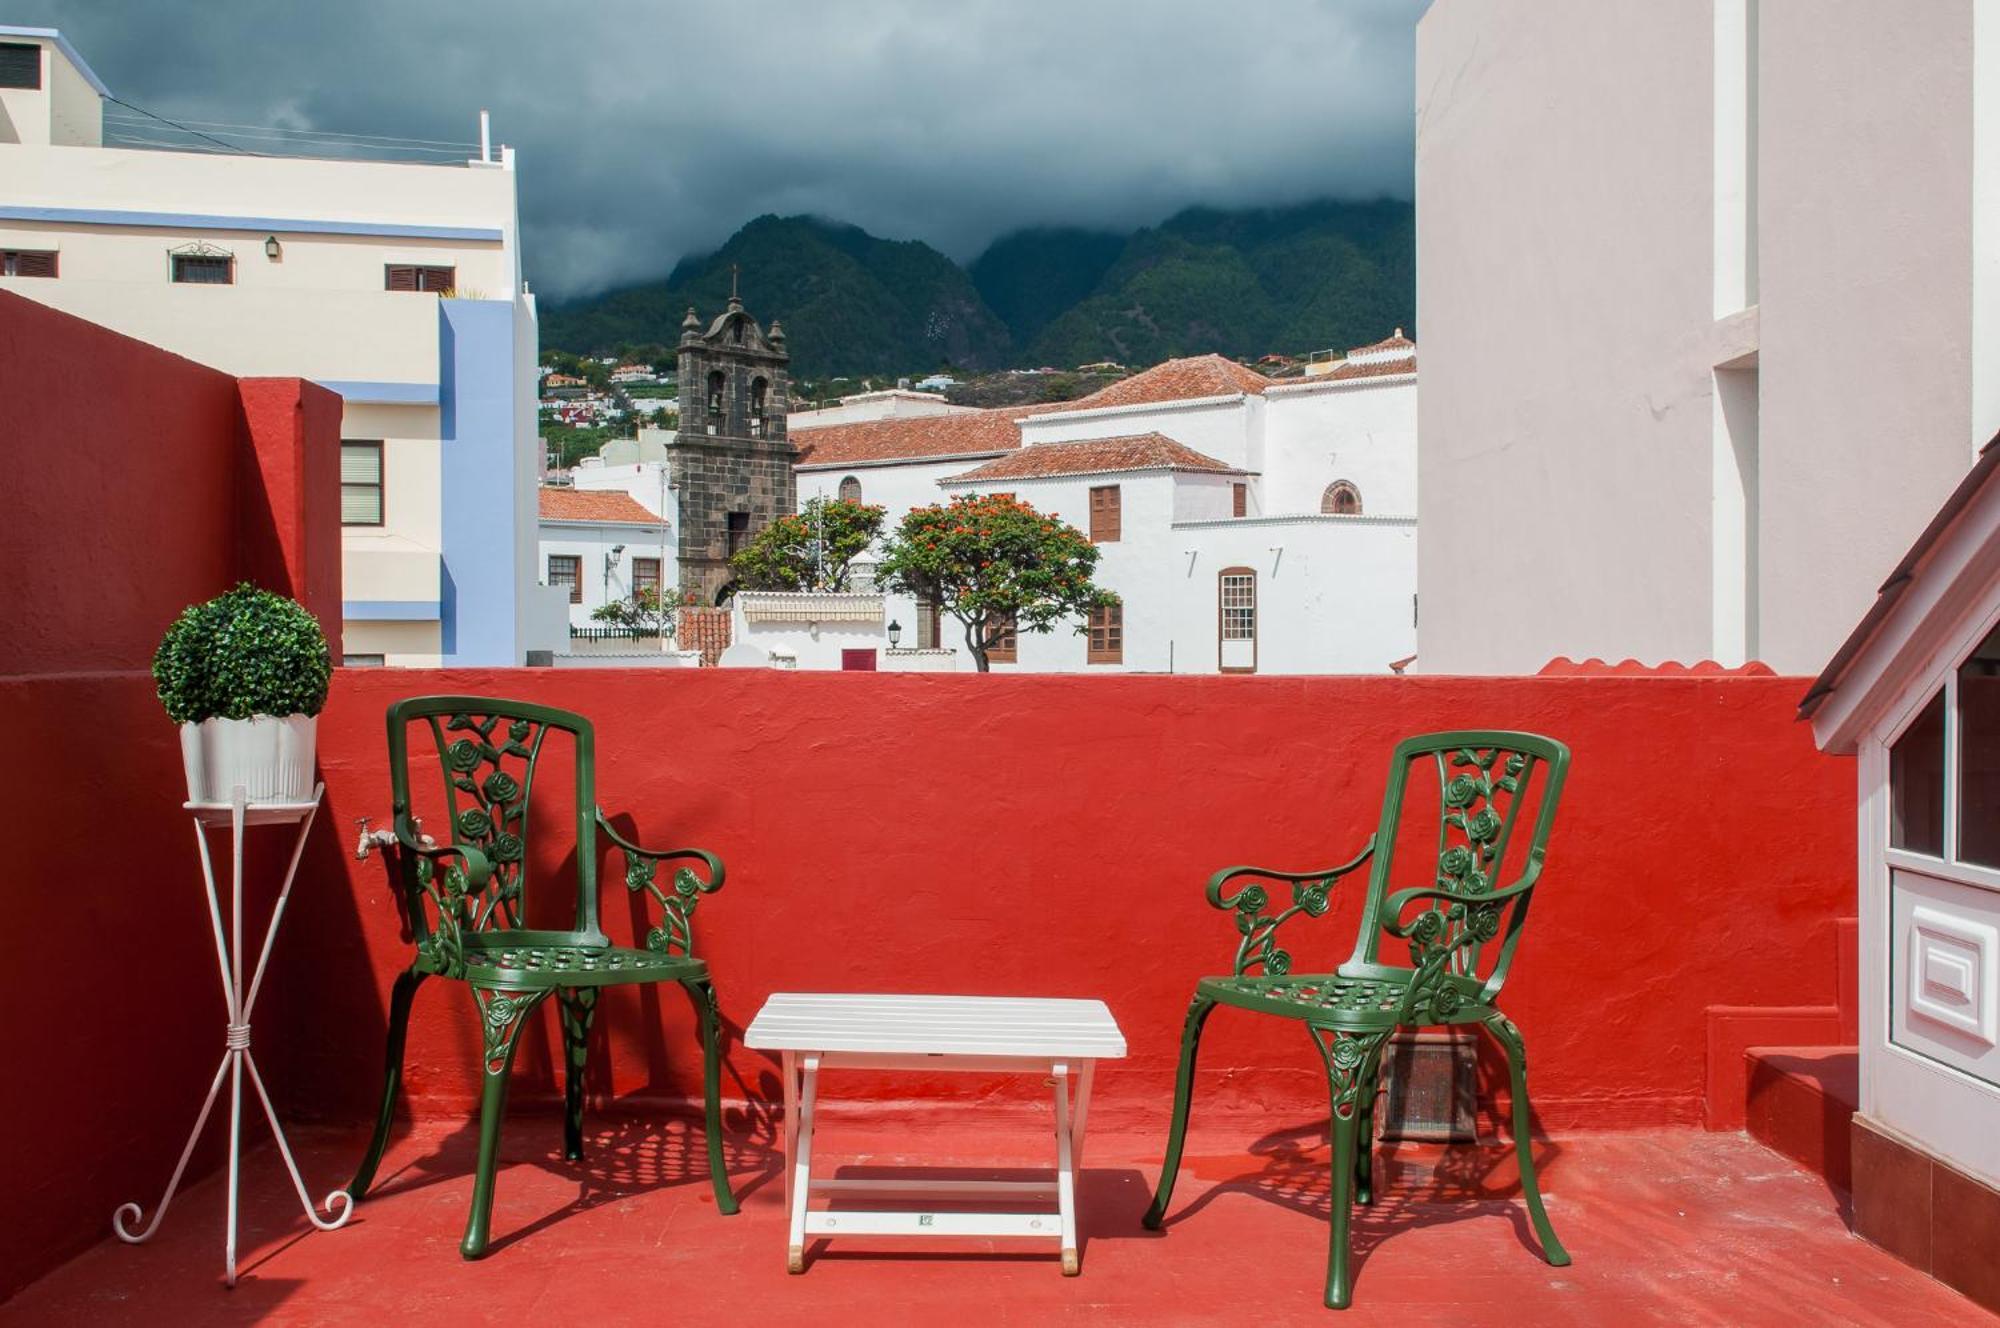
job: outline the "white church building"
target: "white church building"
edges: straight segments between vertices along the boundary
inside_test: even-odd
[[[989,655],[995,672],[1380,673],[1404,667],[1416,649],[1417,348],[1399,332],[1304,378],[1272,379],[1218,355],[1167,361],[1077,401],[988,409],[955,406],[936,395],[899,390],[850,396],[835,407],[789,414],[798,502],[848,497],[885,506],[885,534],[910,510],[974,493],[1007,493],[1088,533],[1102,554],[1095,579],[1123,601],[1082,628],[1023,635]],[[801,668],[973,669],[961,623],[932,605],[876,592],[864,558],[848,596],[787,597],[745,592],[734,599],[733,657]],[[581,578],[573,611],[580,623],[605,595],[629,591],[637,569],[671,587],[682,584],[672,532],[680,520],[661,433],[648,430],[573,469],[574,491],[620,495],[622,523],[565,498],[544,501],[542,560],[553,576]],[[642,507],[658,523],[642,531],[633,509]]]
[[[1102,556],[1095,579],[1123,601],[1084,630],[1022,635],[992,661],[996,671],[1379,673],[1401,664],[1415,650],[1416,392],[1415,345],[1399,333],[1307,379],[1273,380],[1217,355],[1168,361],[1080,400],[1028,407],[971,410],[903,391],[850,398],[829,411],[794,413],[789,428],[803,455],[797,468],[798,499],[850,497],[886,506],[885,531],[911,509],[974,493],[1007,493],[1090,534]],[[929,605],[887,595],[883,608],[899,642],[882,667],[912,648],[953,650],[971,668],[960,623]],[[746,622],[754,641],[774,635]]]

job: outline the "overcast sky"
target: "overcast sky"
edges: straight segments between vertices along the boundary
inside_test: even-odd
[[[0,0],[6,22],[61,27],[117,97],[167,117],[444,140],[476,140],[478,109],[492,110],[495,138],[518,148],[526,271],[538,290],[559,297],[663,275],[682,254],[706,252],[759,213],[811,213],[852,222],[880,236],[923,239],[964,261],[1005,231],[1042,223],[1133,228],[1192,204],[1272,204],[1321,196],[1411,195],[1413,26],[1425,0],[1296,0],[1254,7],[1195,0],[815,0],[811,3],[733,0],[593,0],[589,4],[400,0]]]

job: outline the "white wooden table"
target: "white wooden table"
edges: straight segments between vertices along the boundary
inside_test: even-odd
[[[1058,1240],[1064,1275],[1079,1273],[1075,1178],[1080,1162],[1095,1061],[1125,1056],[1125,1039],[1104,1002],[1095,1000],[777,993],[768,1000],[744,1035],[747,1047],[781,1052],[785,1101],[786,1202],[789,1218],[788,1269],[803,1272],[805,1244],[809,1236],[874,1235],[1037,1238]],[[811,1171],[815,1105],[820,1072],[827,1069],[913,1070],[1035,1074],[1053,1081],[1056,1164],[1054,1181],[814,1179]],[[810,1208],[816,1193],[836,1202],[843,1196],[909,1201],[908,1209]],[[931,1199],[963,1204],[983,1198],[1011,1201],[1014,1211],[924,1211],[915,1205]],[[1053,1198],[1053,1211],[1020,1211],[1028,1203]]]

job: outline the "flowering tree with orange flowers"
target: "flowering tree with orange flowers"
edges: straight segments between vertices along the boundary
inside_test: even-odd
[[[1016,632],[1048,633],[1061,619],[1077,619],[1077,632],[1087,631],[1087,612],[1118,603],[1118,596],[1092,583],[1100,552],[1080,530],[1007,495],[961,495],[944,504],[910,510],[889,537],[875,576],[880,587],[933,603],[963,624],[966,643],[979,671],[988,671],[991,647]]]

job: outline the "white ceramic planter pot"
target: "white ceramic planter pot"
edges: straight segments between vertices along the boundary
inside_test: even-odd
[[[242,786],[250,802],[305,802],[312,796],[317,716],[293,715],[283,717],[259,716],[246,720],[215,719],[181,725],[182,750],[191,802],[228,803],[236,786]]]

